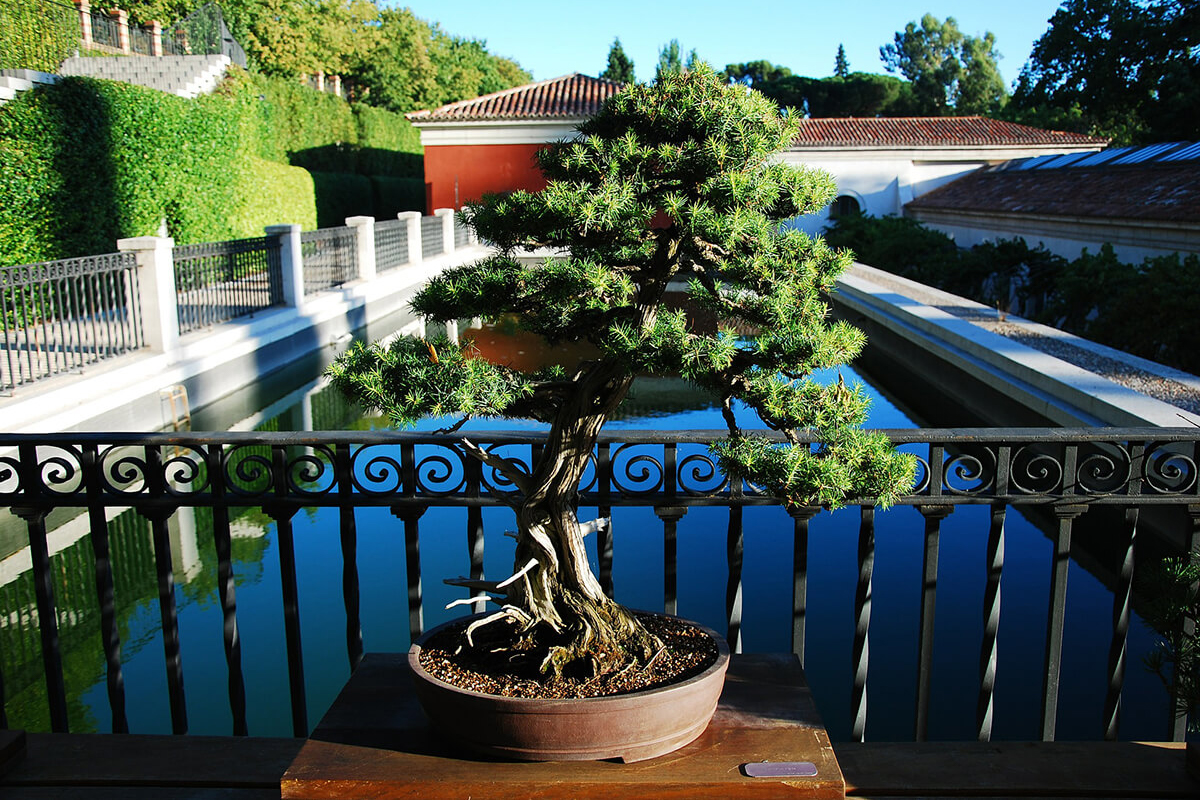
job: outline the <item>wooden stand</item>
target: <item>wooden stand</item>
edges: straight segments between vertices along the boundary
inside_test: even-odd
[[[845,798],[844,781],[827,734],[817,714],[800,665],[793,655],[734,655],[715,717],[701,737],[683,749],[659,758],[628,765],[614,762],[508,762],[469,755],[434,736],[413,694],[405,655],[399,654],[368,654],[280,781],[283,800],[334,798],[445,798],[486,797],[495,800],[523,798],[687,798]],[[814,777],[756,778],[746,776],[745,764],[761,762],[811,762],[817,769]]]

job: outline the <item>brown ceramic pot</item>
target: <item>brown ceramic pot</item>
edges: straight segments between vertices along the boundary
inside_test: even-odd
[[[630,763],[660,756],[690,743],[703,732],[715,711],[728,664],[729,652],[726,641],[710,629],[698,626],[712,637],[718,648],[717,660],[702,673],[672,685],[622,695],[575,699],[510,698],[459,688],[430,675],[419,663],[422,643],[451,622],[427,632],[409,650],[408,661],[415,678],[416,694],[436,731],[477,752],[528,761],[563,761],[617,758]]]

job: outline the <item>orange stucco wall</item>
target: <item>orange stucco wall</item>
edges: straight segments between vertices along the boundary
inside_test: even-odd
[[[427,214],[438,208],[460,208],[465,201],[479,200],[484,193],[508,191],[517,189],[540,190],[547,184],[534,162],[534,155],[545,144],[496,144],[492,145],[448,145],[426,146],[424,150]]]

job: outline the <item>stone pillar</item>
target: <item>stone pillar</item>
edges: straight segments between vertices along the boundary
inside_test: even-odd
[[[179,335],[178,308],[172,253],[174,244],[173,239],[147,236],[117,240],[118,251],[135,253],[137,265],[145,336],[147,345],[152,352],[172,354],[177,350]]]
[[[118,25],[118,33],[120,50],[126,54],[131,53],[131,46],[128,13],[122,9],[112,9],[109,14],[115,15]]]
[[[443,208],[434,210],[434,216],[440,217],[442,221],[443,243],[443,252],[446,254],[452,253],[455,248],[454,225],[454,217],[455,213],[454,209]]]
[[[81,38],[82,46],[86,48],[91,45],[93,41],[91,12],[89,0],[75,0],[75,4],[78,10],[80,17]]]
[[[406,221],[406,236],[408,251],[408,265],[418,265],[423,259],[421,239],[421,213],[416,211],[398,212],[398,219]]]
[[[345,219],[345,224],[355,230],[357,247],[358,278],[364,281],[373,280],[377,274],[374,229],[375,218],[371,216],[353,216]]]
[[[152,20],[149,24],[149,28],[151,36],[151,56],[159,57],[164,56],[162,38],[162,27],[160,23]]]
[[[325,76],[322,70],[315,73],[315,87],[317,91],[325,92]]]
[[[332,75],[330,78],[330,89],[331,93],[339,97],[343,97],[342,86],[342,80],[340,75]]]
[[[265,231],[266,236],[278,236],[281,247],[281,267],[284,302],[286,306],[302,309],[304,301],[304,280],[301,237],[301,226],[297,224],[266,226]]]

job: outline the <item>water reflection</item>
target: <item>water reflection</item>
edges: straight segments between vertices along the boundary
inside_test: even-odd
[[[878,516],[867,737],[876,740],[912,738],[923,521],[911,507]],[[982,623],[987,508],[962,508],[946,520],[942,531],[930,738],[973,739]],[[233,558],[250,733],[285,736],[291,732],[276,528],[258,509],[233,510]],[[994,738],[1037,739],[1051,547],[1041,526],[1012,511],[1008,516]],[[850,729],[851,657],[858,515],[850,509],[815,517],[810,531],[806,671],[833,737],[846,738]],[[210,511],[179,509],[170,521],[190,732],[225,735],[232,731]],[[129,725],[137,734],[171,731],[149,523],[134,511],[123,511],[109,520]],[[108,731],[111,726],[93,574],[94,559],[86,519],[59,511],[51,534],[54,582],[72,731]],[[305,509],[293,518],[310,723],[315,723],[348,677],[337,509]],[[1112,595],[1103,582],[1116,568],[1115,549],[1082,550],[1089,568],[1071,563],[1058,733],[1061,739],[1100,737]],[[0,564],[0,658],[10,727],[49,730],[32,582],[19,519],[0,523],[0,544],[9,555]],[[745,509],[744,638],[746,651],[787,651],[791,634],[792,520],[779,508]],[[409,640],[400,524],[386,509],[360,509],[356,512],[364,646],[367,651],[406,650]],[[723,631],[727,508],[693,508],[678,525],[678,612]],[[613,577],[618,600],[635,607],[657,609],[663,605],[662,525],[650,509],[615,509]],[[677,379],[639,379],[611,428],[721,429],[724,420],[712,398]],[[319,381],[309,381],[228,427],[261,431],[367,429],[384,426],[386,421],[360,413]],[[421,519],[426,626],[450,617],[441,607],[462,595],[438,579],[468,573],[465,509],[432,509]],[[1165,733],[1166,700],[1153,678],[1134,666],[1127,674],[1122,739],[1160,739]],[[509,509],[486,508],[485,575],[510,572],[514,543],[502,534],[515,526]],[[867,387],[874,400],[869,426],[895,428],[918,424],[873,387]],[[1133,657],[1150,649],[1149,632],[1135,619],[1128,646]],[[511,338],[504,353],[530,361],[548,357]],[[469,332],[482,349],[503,346],[491,331]],[[497,420],[475,420],[465,430],[503,427]],[[449,421],[427,419],[421,427],[433,431]],[[852,370],[843,370],[848,382],[859,380]]]

